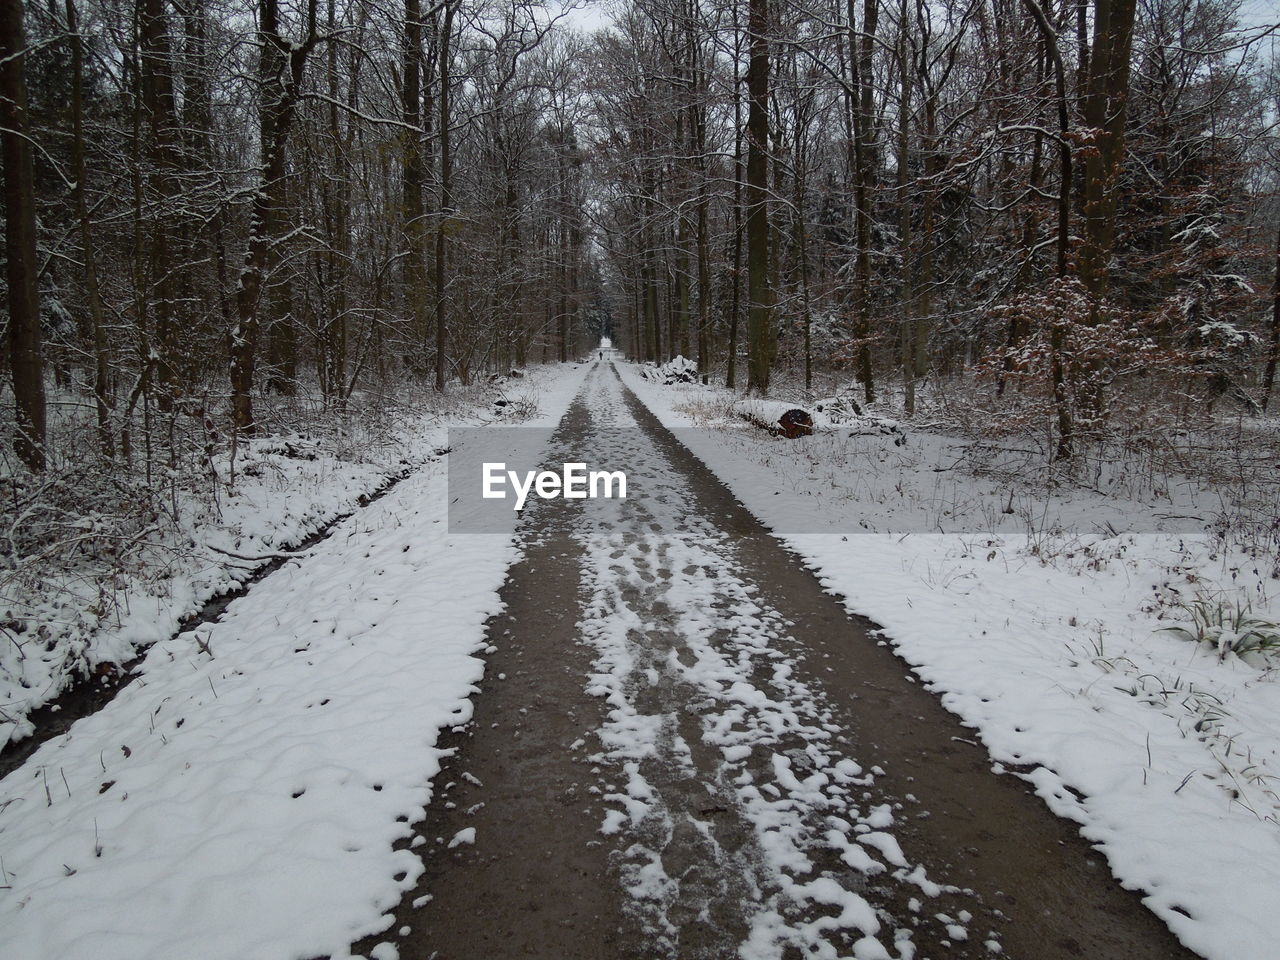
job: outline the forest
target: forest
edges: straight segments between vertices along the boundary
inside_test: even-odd
[[[1277,112],[1280,84],[1270,28],[1229,0],[985,0],[821,2],[650,0],[614,4],[610,28],[589,32],[573,5],[365,0],[52,0],[6,4],[3,27],[4,163],[11,449],[29,470],[83,455],[134,463],[140,434],[195,437],[199,445],[272,429],[287,408],[267,398],[303,395],[329,409],[417,384],[442,392],[493,372],[576,355],[606,330],[637,359],[694,358],[702,375],[765,392],[776,369],[804,379],[830,371],[913,414],[918,385],[974,380],[1022,416],[1050,419],[1058,457],[1104,432],[1125,406],[1229,403],[1259,414],[1272,394],[1280,336]]]
[[[1030,436],[1045,461],[1072,469],[1116,446],[1158,450],[1193,427],[1226,436],[1207,453],[1263,435],[1280,353],[1279,71],[1274,22],[1233,0],[823,0],[621,0],[606,7],[460,0],[51,0],[6,4],[0,31],[6,257],[5,497],[15,517],[6,547],[11,570],[53,536],[78,543],[80,520],[176,503],[179,487],[217,499],[218,459],[250,439],[302,431],[337,434],[534,364],[574,359],[606,335],[639,362],[689,358],[701,380],[753,392],[834,390],[905,419],[941,417],[971,433]]]
[[[0,0],[4,369],[0,376],[0,954],[30,960],[589,958],[990,957],[1273,960],[1276,940],[1280,803],[1280,24],[1274,0]],[[519,496],[480,496],[482,468]]]

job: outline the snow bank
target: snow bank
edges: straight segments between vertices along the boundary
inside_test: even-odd
[[[160,523],[139,542],[127,546],[116,564],[105,560],[95,568],[43,578],[35,590],[7,590],[6,615],[14,642],[0,645],[0,748],[34,732],[27,714],[57,697],[77,678],[104,664],[120,665],[133,659],[139,649],[173,634],[184,617],[194,614],[210,599],[241,586],[260,564],[240,561],[219,550],[254,557],[294,546],[346,512],[404,468],[397,457],[359,462],[345,460],[300,438],[274,438],[244,445],[236,463],[237,479],[233,490],[223,492],[216,508],[204,495],[179,497],[177,524],[171,529]],[[225,457],[217,465],[224,477],[229,470]],[[296,455],[305,444],[308,455]]]

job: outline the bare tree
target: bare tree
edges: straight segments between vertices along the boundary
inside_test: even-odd
[[[748,334],[749,351],[748,370],[748,390],[763,393],[768,391],[772,364],[776,350],[773,309],[774,305],[769,273],[770,240],[768,166],[769,132],[768,104],[771,48],[769,38],[770,26],[768,0],[750,0],[747,26],[749,58],[746,82],[748,95],[745,225],[747,254]]]
[[[251,436],[255,431],[252,394],[258,347],[263,287],[281,225],[280,214],[286,191],[285,151],[302,90],[302,81],[307,58],[320,40],[316,22],[318,0],[308,1],[302,39],[293,42],[282,34],[277,0],[261,0],[259,11],[259,57],[258,76],[260,84],[259,124],[260,130],[260,180],[253,195],[248,246],[238,288],[236,323],[231,332],[231,371],[233,424],[239,432]]]
[[[32,472],[43,470],[46,463],[46,419],[40,307],[37,294],[37,253],[35,203],[32,160],[27,117],[28,106],[25,67],[27,51],[22,0],[4,3],[0,12],[0,148],[3,154],[8,303],[9,309],[8,344],[17,418],[13,449]]]

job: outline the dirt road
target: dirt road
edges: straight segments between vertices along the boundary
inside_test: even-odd
[[[626,471],[632,496],[591,510],[549,501],[532,507],[522,522],[524,554],[503,591],[507,611],[490,626],[491,656],[472,724],[453,734],[456,751],[436,780],[439,788],[419,833],[425,840],[427,870],[417,890],[403,901],[392,931],[355,949],[392,939],[402,959],[840,957],[1176,958],[1189,955],[1137,898],[1116,885],[1101,858],[1014,776],[998,776],[971,733],[919,686],[867,623],[849,619],[842,608],[624,388],[607,361],[596,365],[556,435],[548,462],[571,458]]]

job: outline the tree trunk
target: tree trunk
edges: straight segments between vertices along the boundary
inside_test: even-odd
[[[912,213],[909,191],[909,139],[912,95],[914,80],[908,58],[907,28],[908,0],[900,0],[897,56],[900,82],[897,141],[897,197],[899,220],[899,244],[901,267],[899,303],[900,307],[899,350],[904,383],[904,413],[909,418],[915,414],[916,377],[913,341],[915,299],[913,282]],[[928,242],[927,233],[923,242]]]
[[[734,81],[733,85],[735,145],[734,156],[733,207],[733,262],[731,280],[732,287],[729,302],[729,330],[726,387],[732,389],[736,388],[736,371],[741,305],[741,280],[743,245],[742,212],[742,189],[744,177],[743,154],[742,98],[740,92],[739,66],[741,47],[741,33],[738,27],[738,7],[735,3],[733,7],[735,47],[733,61]]]
[[[1264,378],[1262,408],[1265,413],[1271,396],[1277,371],[1277,366],[1280,361],[1280,232],[1278,230],[1275,253],[1275,271],[1273,279],[1272,314],[1270,328],[1270,350]]]
[[[674,267],[675,281],[674,304],[671,341],[673,354],[678,353],[687,357],[689,352],[690,309],[691,305],[689,267],[690,262],[689,251],[692,239],[688,218],[681,214],[678,219]]]
[[[557,156],[559,221],[558,228],[558,261],[557,265],[559,294],[556,327],[558,358],[561,363],[567,362],[568,355],[570,301],[570,273],[571,243],[569,219],[569,183],[568,132],[562,126],[558,133]]]
[[[326,253],[327,271],[333,290],[331,301],[332,316],[323,317],[324,328],[323,347],[326,395],[341,407],[345,403],[348,342],[346,273],[350,249],[348,218],[351,184],[348,136],[344,136],[339,119],[338,96],[339,91],[337,61],[338,45],[331,43],[327,52],[329,101],[329,132],[334,152],[337,175],[336,197],[332,204],[330,238]],[[328,0],[327,22],[330,34],[337,28],[335,0]],[[354,77],[350,77],[349,98],[354,103],[356,86]]]
[[[450,69],[455,2],[448,2],[444,8],[438,57],[439,85],[440,195],[435,250],[435,391],[444,393],[446,381],[447,315],[446,278],[447,230],[451,228],[452,208],[451,185],[451,156]]]
[[[5,229],[9,317],[8,344],[16,411],[15,453],[31,471],[42,471],[46,464],[46,416],[43,377],[42,335],[37,286],[38,269],[33,167],[28,129],[25,65],[26,44],[21,0],[8,0],[0,6],[0,152],[3,156]]]
[[[285,192],[285,150],[300,93],[306,59],[318,40],[316,32],[316,0],[309,0],[307,37],[299,44],[284,39],[279,32],[277,0],[261,0],[259,31],[261,47],[259,67],[262,101],[259,108],[262,157],[260,183],[251,203],[249,239],[238,290],[236,324],[231,333],[230,370],[233,425],[238,433],[251,436],[256,432],[252,401],[252,393],[260,331],[261,304],[264,284],[279,227],[279,211]]]
[[[1096,302],[1106,295],[1108,284],[1108,263],[1114,246],[1118,200],[1118,182],[1123,158],[1132,40],[1137,0],[1095,0],[1095,21],[1093,43],[1084,108],[1086,124],[1095,131],[1095,148],[1086,154],[1084,191],[1083,236],[1079,260],[1079,276]]]
[[[1049,16],[1036,0],[1024,0],[1036,22],[1054,65],[1059,131],[1060,184],[1058,201],[1057,250],[1057,276],[1061,282],[1067,277],[1070,237],[1070,200],[1073,176],[1072,152],[1067,136],[1069,121],[1065,74],[1065,68]],[[1050,332],[1051,364],[1051,382],[1058,422],[1058,441],[1054,459],[1067,459],[1073,454],[1075,437],[1074,420],[1067,388],[1062,352],[1064,344],[1061,324],[1052,320],[1053,326]]]
[[[78,16],[73,0],[66,0],[65,8],[72,53],[72,165],[75,181],[74,200],[79,227],[84,265],[85,290],[91,323],[95,365],[94,394],[100,447],[104,456],[110,458],[114,456],[114,441],[110,420],[112,400],[109,387],[109,356],[106,335],[106,324],[97,278],[96,255],[86,197],[87,179],[83,125],[83,43],[78,31]]]
[[[707,182],[705,72],[702,66],[695,34],[695,12],[691,3],[686,20],[686,37],[690,74],[690,100],[688,108],[692,151],[697,179],[696,228],[696,244],[698,299],[696,342],[698,372],[705,382],[710,365],[709,346],[711,303],[710,239],[708,217],[708,202],[709,186]]]
[[[858,91],[857,105],[854,113],[855,189],[856,231],[855,289],[856,333],[862,342],[858,352],[859,375],[864,387],[864,399],[870,404],[875,398],[870,339],[872,334],[870,309],[871,281],[870,253],[872,212],[871,183],[875,163],[872,155],[873,61],[878,15],[878,0],[864,0],[862,29],[860,43],[855,43],[853,0],[848,0],[848,23],[853,82]]]
[[[768,117],[770,57],[768,0],[750,0],[748,21],[749,57],[747,80],[748,99],[746,186],[746,230],[748,289],[748,391],[764,394],[768,389],[772,362],[776,346],[774,331],[773,301],[769,275],[770,226],[768,216],[768,162],[769,122]]]
[[[412,353],[425,356],[429,339],[427,315],[426,266],[426,236],[423,193],[426,178],[422,145],[422,28],[420,0],[404,0],[405,19],[403,41],[402,117],[407,129],[402,132],[403,147],[402,170],[404,263],[403,268],[405,310]]]
[[[159,357],[155,378],[162,388],[159,398],[160,409],[166,410],[180,391],[179,370],[180,354],[176,308],[180,287],[175,265],[182,259],[175,255],[174,247],[181,242],[181,229],[171,222],[180,187],[176,179],[178,168],[175,139],[177,124],[172,72],[173,58],[165,0],[141,0],[139,15],[139,53],[142,105],[146,121],[146,152],[152,209],[148,227],[148,275],[147,294],[153,321],[154,341]]]
[[[808,225],[806,220],[808,161],[804,147],[806,132],[797,124],[793,154],[794,175],[793,180],[795,209],[794,214],[794,241],[798,259],[804,356],[804,374],[805,390],[812,389],[812,308],[810,292],[810,274]]]

